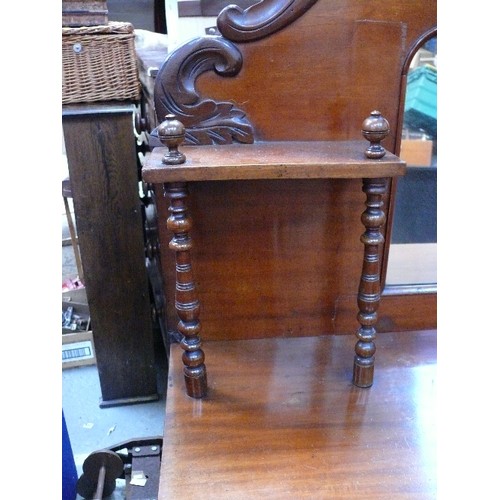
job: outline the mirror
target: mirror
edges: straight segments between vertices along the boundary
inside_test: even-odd
[[[421,46],[412,59],[408,72],[400,157],[406,161],[408,166],[406,175],[397,180],[393,223],[386,278],[386,285],[410,285],[437,284],[437,102],[437,38],[433,37]]]

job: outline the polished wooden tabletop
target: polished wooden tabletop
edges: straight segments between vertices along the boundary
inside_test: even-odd
[[[207,358],[209,394],[204,400],[191,399],[185,393],[178,345],[172,345],[159,499],[300,499],[304,498],[327,499],[431,499],[436,498],[436,446],[435,423],[436,331],[384,333],[378,336],[375,384],[367,390],[352,386],[352,350],[355,340],[351,335],[205,342],[204,347]]]

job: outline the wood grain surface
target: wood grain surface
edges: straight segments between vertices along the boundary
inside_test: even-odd
[[[168,148],[155,148],[142,171],[143,180],[152,183],[187,181],[273,179],[361,178],[366,177],[389,177],[403,175],[406,170],[406,163],[389,152],[380,160],[367,160],[364,153],[369,145],[367,141],[276,141],[251,144],[192,146],[179,149],[186,155],[186,162],[178,165],[164,165],[161,160]]]
[[[391,153],[397,152],[403,120],[405,68],[421,41],[436,28],[436,0],[355,2],[319,0],[290,24],[267,36],[249,42],[233,44],[232,50],[211,50],[194,66],[189,66],[190,56],[175,63],[168,79],[170,92],[181,94],[170,110],[181,120],[191,120],[186,126],[201,133],[215,121],[222,127],[231,117],[231,125],[251,124],[253,144],[272,141],[362,141],[361,125],[372,110],[379,110],[390,123],[390,132],[383,145]],[[356,307],[351,298],[356,295],[363,257],[363,245],[358,241],[364,230],[360,221],[364,200],[359,179],[281,179],[284,173],[291,177],[291,172],[278,165],[271,168],[271,179],[239,181],[250,172],[226,167],[235,176],[234,180],[190,182],[187,205],[193,219],[193,268],[201,305],[202,338],[211,339],[311,335],[330,333],[351,333],[341,330],[346,323],[338,314],[340,303],[342,311]],[[173,313],[172,258],[168,251],[169,234],[164,222],[159,222],[161,257],[164,264],[169,330],[175,330],[177,321]],[[395,192],[392,181],[383,208],[387,215],[387,223],[383,228],[382,283],[385,276]],[[400,308],[410,328],[419,328],[420,314],[416,308]],[[273,19],[275,10],[266,6],[287,6],[290,2],[273,2],[261,4],[259,20]],[[166,205],[159,202],[158,213],[161,221],[166,221]],[[319,177],[325,175],[313,168],[310,172]],[[163,100],[171,104],[171,94]]]
[[[91,105],[72,105],[63,107],[63,126],[78,237],[85,279],[85,285],[90,311],[102,396],[101,406],[158,400],[154,359],[154,333],[145,260],[143,225],[138,189],[137,153],[135,149],[132,122],[134,105],[103,103]]]
[[[185,395],[181,360],[177,353],[178,345],[173,345],[167,398],[159,499],[303,499],[436,499],[435,379],[436,375],[436,331],[379,334],[375,382],[370,389],[355,388],[351,383],[354,337],[334,336],[206,342],[209,393],[205,400],[192,399]]]

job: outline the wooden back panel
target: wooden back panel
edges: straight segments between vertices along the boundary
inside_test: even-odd
[[[299,18],[289,25],[273,34],[257,41],[237,44],[244,62],[237,77],[223,79],[212,72],[203,73],[197,83],[200,93],[222,101],[234,101],[254,125],[256,140],[306,140],[359,139],[361,123],[374,108],[380,110],[390,123],[392,132],[384,144],[389,150],[394,151],[401,93],[401,75],[406,58],[420,37],[436,25],[436,0],[412,1],[354,1],[320,0],[315,3]]]
[[[225,9],[217,20],[222,37],[205,37],[189,42],[170,54],[156,79],[155,106],[159,121],[170,111],[186,124],[190,144],[290,140],[360,139],[361,123],[376,108],[388,119],[392,130],[384,145],[390,152],[397,149],[402,117],[400,102],[404,96],[403,75],[406,61],[420,39],[436,28],[436,1],[391,0],[387,1],[273,0],[260,2],[245,11]],[[356,327],[356,300],[363,250],[359,238],[364,230],[359,218],[365,206],[360,180],[287,181],[239,181],[190,183],[190,206],[194,222],[193,264],[201,303],[202,337],[211,339],[314,335],[329,333],[352,333]],[[173,303],[173,260],[167,245],[171,235],[160,225],[160,239],[167,304],[167,327],[174,330],[177,321]],[[389,217],[385,232],[387,242],[390,236],[391,191],[384,204]],[[158,203],[159,218],[167,217],[165,203]],[[353,320],[337,317],[347,311]]]

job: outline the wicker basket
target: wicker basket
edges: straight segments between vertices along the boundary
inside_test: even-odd
[[[112,100],[139,100],[141,87],[139,82],[134,40],[134,29],[131,23],[120,22],[110,22],[106,25],[87,27],[62,27],[62,64],[63,68],[62,87],[62,104],[83,103]]]

